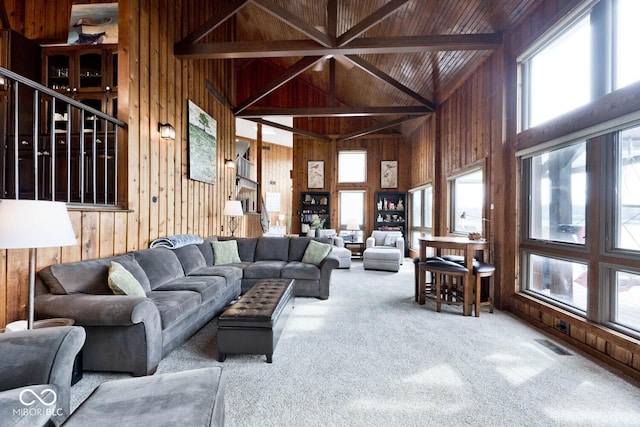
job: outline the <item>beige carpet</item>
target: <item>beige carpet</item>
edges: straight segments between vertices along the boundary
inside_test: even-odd
[[[413,301],[413,264],[406,261],[399,273],[364,271],[360,262],[355,262],[350,270],[337,270],[333,273],[331,295],[327,301],[299,297],[273,357],[273,364],[266,364],[264,356],[230,355],[224,363],[217,363],[215,339],[215,320],[161,362],[158,373],[212,366],[224,366],[227,426],[510,426],[640,426],[640,388],[505,312],[488,313],[485,309],[479,318],[461,316],[459,307],[445,307],[442,313],[436,313],[432,301],[421,307]],[[129,377],[125,374],[85,373],[84,378],[72,388],[72,407],[76,407],[101,381]],[[557,354],[548,344],[558,344],[568,355]]]

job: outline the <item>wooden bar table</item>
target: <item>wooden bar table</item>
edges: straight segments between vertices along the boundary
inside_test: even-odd
[[[470,316],[472,312],[472,307],[473,303],[471,295],[471,290],[475,281],[473,275],[473,261],[476,251],[481,251],[483,254],[483,261],[485,256],[485,252],[488,247],[488,243],[485,239],[479,240],[472,240],[466,237],[450,236],[433,236],[429,237],[423,237],[419,239],[420,246],[419,253],[420,261],[425,261],[426,257],[427,247],[435,248],[437,256],[441,256],[442,249],[458,250],[463,252],[465,260],[464,265],[468,270],[467,276],[465,277],[463,297],[464,298],[463,313],[464,316]]]

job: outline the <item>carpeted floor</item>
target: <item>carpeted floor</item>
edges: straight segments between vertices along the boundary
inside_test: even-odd
[[[399,273],[363,270],[361,262],[355,262],[351,269],[333,271],[330,300],[298,298],[270,364],[265,363],[265,356],[229,355],[224,363],[218,363],[215,344],[216,324],[214,320],[160,363],[158,374],[208,366],[224,366],[227,426],[480,426],[640,426],[640,388],[529,326],[513,316],[500,311],[490,314],[485,309],[479,318],[461,316],[461,307],[444,307],[442,313],[436,313],[433,301],[421,307],[413,301],[413,264],[406,261]],[[76,407],[100,382],[129,376],[128,374],[85,373],[83,379],[72,388],[72,408]],[[570,354],[560,355],[547,345],[556,344]]]

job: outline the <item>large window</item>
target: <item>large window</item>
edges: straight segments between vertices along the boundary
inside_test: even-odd
[[[452,216],[451,221],[451,231],[455,233],[483,232],[484,193],[483,174],[482,169],[478,169],[458,176],[450,180],[451,202],[452,200],[451,212]]]
[[[613,129],[601,135],[597,134],[584,140],[558,148],[550,148],[523,160],[523,189],[528,196],[522,198],[524,205],[522,250],[523,290],[542,299],[636,337],[640,337],[640,214],[640,126],[636,125],[621,129]]]
[[[410,248],[419,249],[419,238],[431,233],[433,224],[432,221],[432,215],[433,203],[432,198],[433,190],[431,184],[417,189],[410,190],[410,227],[409,231],[410,237]]]
[[[367,154],[365,151],[340,151],[338,154],[338,183],[362,183],[366,182]]]
[[[586,203],[586,142],[543,153],[533,157],[530,161],[530,180],[529,237],[533,239],[540,239],[584,244],[584,235]]]
[[[640,17],[640,2],[636,0],[602,0],[572,22],[563,23],[563,28],[550,38],[542,40],[519,60],[521,72],[521,121],[522,129],[527,129],[562,115],[610,92],[640,80],[640,57],[637,53],[637,44],[640,39],[640,27],[637,22]]]

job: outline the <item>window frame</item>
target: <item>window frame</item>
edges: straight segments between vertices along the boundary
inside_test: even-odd
[[[415,235],[419,234],[418,238],[433,234],[433,187],[432,183],[427,183],[427,184],[408,190],[409,196],[408,198],[409,202],[409,220],[408,224],[409,248],[413,250],[419,250],[419,246],[414,246],[413,244]],[[420,205],[421,219],[419,226],[414,226],[413,217],[414,201],[413,194],[415,193],[420,193],[421,195]],[[430,189],[431,198],[428,204],[430,206],[431,210],[430,214],[431,224],[427,224],[425,216],[427,205],[427,189]]]
[[[367,181],[368,154],[366,150],[339,150],[337,158],[337,185],[354,185],[365,184]],[[344,154],[359,154],[363,155],[364,164],[363,166],[364,178],[360,181],[341,181],[341,172],[340,163],[341,165],[340,157]]]

